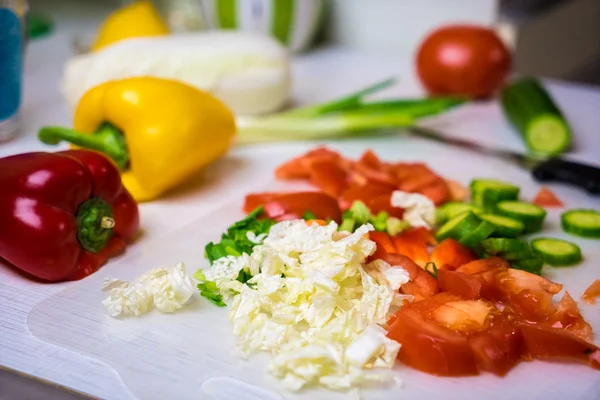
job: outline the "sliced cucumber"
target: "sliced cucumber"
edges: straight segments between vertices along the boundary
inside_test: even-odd
[[[453,218],[458,215],[467,211],[471,211],[477,215],[484,211],[478,206],[473,204],[461,202],[449,202],[444,204],[436,209],[436,221],[441,224]]]
[[[571,143],[572,134],[569,124],[547,91],[535,78],[522,78],[508,84],[502,89],[501,98],[501,104],[507,118],[513,126],[521,135],[530,151],[546,155],[557,155],[567,150]]]
[[[495,228],[493,236],[499,237],[512,238],[518,237],[524,230],[524,224],[517,220],[507,217],[498,215],[490,214],[485,214],[478,216],[483,220],[493,224]]]
[[[496,213],[522,222],[525,228],[523,233],[532,233],[540,231],[547,213],[543,208],[529,203],[517,201],[502,201],[496,205]]]
[[[544,263],[543,259],[540,257],[536,257],[534,258],[527,259],[511,262],[511,267],[517,269],[523,270],[540,276]]]
[[[457,216],[451,219],[442,226],[438,231],[436,235],[437,240],[440,241],[450,237],[456,240],[458,240],[470,233],[479,226],[482,221],[472,212],[468,211]]]
[[[519,187],[507,182],[491,179],[474,179],[470,185],[472,202],[487,211],[493,212],[497,203],[506,200],[514,200],[518,199],[519,191]]]
[[[508,261],[516,261],[529,259],[534,258],[541,258],[541,255],[535,251],[530,248],[526,249],[528,250],[524,250],[515,252],[506,252],[501,254],[501,257]]]
[[[491,255],[498,255],[506,253],[515,253],[520,252],[529,251],[529,244],[525,241],[520,239],[502,238],[488,238],[481,243],[485,252]]]
[[[600,212],[592,209],[574,209],[565,212],[561,216],[561,224],[564,231],[573,235],[588,238],[600,238]]]
[[[582,259],[581,249],[575,244],[568,241],[554,238],[539,238],[532,240],[531,245],[534,250],[541,254],[544,261],[553,266],[567,266],[575,264],[581,261]]]
[[[481,242],[489,237],[493,233],[495,228],[493,224],[486,221],[482,221],[473,231],[460,238],[459,242],[464,245],[468,247],[474,247],[478,246]]]

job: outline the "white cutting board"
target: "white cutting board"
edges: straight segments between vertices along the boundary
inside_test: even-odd
[[[234,339],[225,308],[219,308],[199,298],[176,314],[167,315],[156,312],[137,318],[114,319],[108,316],[100,302],[104,297],[100,289],[105,276],[131,280],[155,266],[172,266],[181,261],[185,262],[189,273],[209,265],[203,257],[203,248],[208,241],[217,240],[226,227],[243,216],[241,206],[246,192],[303,187],[299,185],[276,182],[272,179],[274,166],[306,150],[307,145],[282,144],[239,150],[232,162],[250,163],[233,171],[225,169],[210,179],[218,182],[221,177],[240,186],[239,192],[228,198],[218,184],[209,195],[214,201],[214,211],[199,220],[190,220],[188,226],[164,236],[150,230],[120,258],[112,260],[97,273],[69,287],[36,306],[29,315],[28,324],[31,333],[39,339],[105,363],[115,371],[135,399],[211,399],[218,400],[263,399],[344,399],[347,395],[320,390],[310,390],[295,394],[285,393],[266,369],[266,356],[262,355],[243,360],[234,352]],[[362,392],[364,399],[505,399],[594,399],[600,397],[600,373],[583,365],[535,362],[521,364],[503,379],[488,374],[466,378],[438,378],[398,365],[395,371],[404,384],[401,388],[393,385]],[[384,159],[392,161],[423,160],[445,177],[467,183],[474,177],[493,177],[508,180],[522,187],[522,199],[531,199],[539,188],[524,170],[501,161],[411,138],[390,137],[382,139],[343,141],[330,145],[350,157],[357,157],[369,146]],[[600,278],[600,241],[570,238],[581,246],[586,260],[575,268],[545,269],[544,275],[563,284],[576,300],[594,279]],[[600,200],[575,189],[555,184],[552,188],[569,207],[589,207],[600,209]],[[600,332],[600,306],[581,305],[582,312],[596,331]],[[549,212],[544,234],[563,238],[559,225],[559,212]],[[189,207],[190,197],[184,200]]]

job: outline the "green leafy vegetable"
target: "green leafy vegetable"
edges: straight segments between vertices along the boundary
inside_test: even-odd
[[[223,298],[215,282],[207,281],[205,275],[201,269],[195,273],[194,278],[200,282],[197,286],[200,291],[201,295],[216,305],[220,307],[225,307],[226,305],[223,300]]]
[[[381,211],[375,216],[371,215],[369,219],[369,221],[377,231],[382,231],[382,232],[386,231],[387,227],[387,221],[389,217],[389,213],[385,212],[386,211]]]
[[[250,213],[243,219],[235,223],[227,229],[226,233],[223,234],[220,242],[216,243],[210,242],[205,247],[205,256],[212,265],[215,260],[227,256],[239,256],[245,253],[250,254],[256,243],[249,239],[248,234],[250,232],[256,236],[268,233],[270,229],[276,222],[269,219],[259,219],[263,211],[262,207],[258,207]]]
[[[369,208],[367,207],[365,203],[359,200],[355,200],[349,210],[351,214],[353,219],[355,220],[357,225],[362,225],[368,222],[371,217],[371,213]]]
[[[303,219],[308,221],[309,220],[313,220],[318,219],[315,214],[314,215],[311,211],[307,211],[303,216]]]
[[[407,222],[395,217],[389,217],[386,222],[386,226],[385,231],[391,236],[395,236],[399,234],[405,230],[411,225]]]

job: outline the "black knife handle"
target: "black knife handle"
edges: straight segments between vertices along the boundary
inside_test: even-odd
[[[593,166],[565,160],[558,158],[552,158],[543,162],[535,167],[532,172],[535,179],[542,182],[548,182],[553,181],[577,186],[584,189],[589,193],[595,195],[600,195],[600,167]]]

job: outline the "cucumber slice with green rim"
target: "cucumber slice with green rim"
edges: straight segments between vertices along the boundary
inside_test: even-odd
[[[540,231],[542,228],[547,212],[542,208],[533,204],[519,201],[502,201],[496,205],[496,213],[500,215],[520,221],[524,224],[524,229],[523,233],[532,233]]]
[[[473,204],[461,202],[449,202],[444,204],[436,209],[436,221],[439,223],[443,223],[453,218],[458,215],[467,211],[471,211],[477,215],[484,211],[478,206]]]
[[[521,135],[526,145],[531,152],[547,155],[559,155],[568,149],[571,143],[572,134],[570,126],[562,113],[549,94],[538,80],[525,77],[514,81],[508,84],[502,89],[500,99],[502,107],[507,118]]]
[[[525,259],[511,262],[511,267],[517,269],[532,273],[540,276],[544,263],[543,259],[540,257],[535,258]]]
[[[517,200],[520,191],[519,187],[507,182],[491,179],[475,179],[470,183],[471,195],[473,203],[482,207],[487,211],[493,211],[498,202],[506,200]]]
[[[474,247],[478,246],[481,242],[489,237],[493,233],[495,228],[494,225],[486,221],[482,221],[473,231],[460,238],[459,242],[464,245],[468,247]]]
[[[501,254],[500,256],[506,260],[509,261],[516,261],[529,259],[534,258],[542,258],[540,254],[530,248],[529,249],[521,251],[511,252],[506,252]]]
[[[581,249],[575,244],[568,241],[554,238],[537,238],[531,241],[532,248],[537,252],[540,253],[545,262],[553,266],[567,266],[575,264],[581,261],[582,259]]]
[[[438,231],[436,235],[437,240],[441,241],[449,237],[458,240],[470,233],[479,226],[482,221],[472,212],[468,211],[457,216],[451,219],[442,226]]]
[[[573,235],[588,238],[600,238],[600,212],[592,209],[574,209],[567,211],[561,215],[561,224],[564,231]]]
[[[517,220],[507,217],[498,215],[490,214],[485,214],[478,216],[483,220],[488,222],[494,225],[495,229],[493,235],[497,237],[514,238],[519,236],[523,232],[525,227],[523,223]]]
[[[493,255],[499,255],[504,253],[513,252],[513,253],[520,252],[529,251],[530,249],[529,244],[525,241],[520,239],[504,238],[488,238],[481,242],[482,246],[486,253]]]

